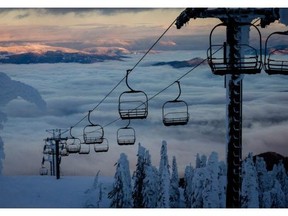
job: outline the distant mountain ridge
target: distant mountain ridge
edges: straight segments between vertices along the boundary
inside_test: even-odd
[[[0,63],[7,64],[26,64],[49,63],[82,63],[86,64],[106,61],[107,60],[122,60],[129,51],[118,47],[113,47],[105,48],[101,47],[97,48],[82,50],[72,49],[63,47],[42,45],[43,44],[26,44],[28,45],[14,46],[0,46]]]
[[[266,153],[262,153],[254,156],[253,157],[255,163],[256,157],[262,157],[266,163],[266,166],[267,170],[272,170],[274,165],[280,163],[278,162],[282,161],[287,172],[288,170],[288,157],[285,157],[280,154],[279,154],[275,152],[264,152]]]
[[[206,60],[199,57],[195,57],[195,58],[189,60],[177,61],[162,62],[158,62],[151,65],[154,66],[159,66],[168,65],[173,67],[174,68],[192,67],[193,67],[202,63],[205,64],[208,62]]]

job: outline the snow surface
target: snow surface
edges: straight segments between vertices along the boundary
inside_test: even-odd
[[[81,208],[86,207],[85,203],[88,198],[88,189],[93,186],[94,178],[93,176],[64,176],[57,180],[55,176],[0,176],[0,207],[3,208]],[[110,191],[114,177],[99,177],[99,181],[103,183],[103,191],[104,195]],[[103,195],[104,199],[102,203],[103,207],[109,207],[109,203]]]

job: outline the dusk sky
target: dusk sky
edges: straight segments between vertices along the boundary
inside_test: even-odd
[[[68,8],[0,9],[0,50],[18,53],[29,52],[41,52],[49,50],[57,50],[89,52],[92,50],[106,53],[112,50],[119,50],[130,57],[120,62],[115,61],[84,65],[78,64],[40,64],[22,65],[2,64],[0,70],[14,80],[18,80],[39,90],[48,107],[46,114],[41,113],[28,103],[17,99],[0,108],[7,115],[8,121],[3,124],[4,128],[1,132],[5,150],[4,173],[10,175],[23,174],[25,166],[29,168],[26,174],[38,172],[42,156],[43,139],[47,136],[45,129],[63,127],[68,128],[78,121],[113,88],[122,77],[126,70],[134,65],[185,8],[175,8],[85,8]],[[173,89],[157,101],[151,103],[151,116],[144,122],[134,124],[140,142],[151,150],[153,157],[159,156],[161,140],[167,139],[169,154],[178,156],[182,172],[185,166],[194,161],[196,153],[204,153],[208,155],[212,150],[221,151],[220,158],[225,159],[225,90],[223,86],[223,77],[213,76],[208,65],[203,65],[191,79],[183,80],[183,98],[188,98],[191,109],[191,122],[186,127],[166,129],[161,123],[161,115],[157,115],[160,111],[161,103],[176,93]],[[269,77],[263,72],[259,77],[251,76],[245,77],[244,109],[245,113],[244,132],[245,153],[251,151],[260,152],[272,150],[288,155],[286,144],[288,120],[287,108],[287,80],[283,77]],[[205,58],[208,44],[208,36],[212,27],[220,22],[216,19],[193,19],[179,30],[174,24],[150,53],[157,51],[155,55],[149,55],[144,64],[140,65],[138,75],[132,76],[133,84],[146,90],[150,97],[191,68],[174,69],[168,66],[160,67],[151,66],[151,62],[181,60],[186,60],[200,56]],[[113,166],[121,151],[115,142],[107,156],[77,160],[69,158],[62,170],[68,170],[67,163],[80,165],[93,175],[87,164],[98,164],[91,170],[101,169],[101,163],[109,166],[109,172],[103,172],[107,175],[114,171]],[[100,120],[106,123],[118,117],[116,108],[118,96],[125,87],[121,86],[102,106]],[[272,31],[288,29],[284,24],[276,22],[265,29],[260,29],[264,40]],[[115,130],[124,124],[120,123],[110,128],[107,134],[115,141]],[[125,148],[126,153],[132,155],[133,164],[137,150],[137,145],[130,149]],[[22,156],[26,161],[13,160]],[[75,167],[70,173],[78,174]],[[27,145],[19,145],[19,140]],[[84,128],[79,127],[79,132]]]

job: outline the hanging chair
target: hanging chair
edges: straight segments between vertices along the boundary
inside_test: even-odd
[[[105,138],[103,138],[103,142],[100,144],[94,144],[94,150],[96,153],[99,152],[108,152],[109,148],[109,144],[107,139]]]
[[[264,62],[265,72],[270,75],[279,74],[284,75],[288,75],[288,62],[287,53],[283,53],[282,54],[283,50],[275,48],[268,50],[268,47],[271,43],[271,37],[273,40],[273,37],[279,39],[277,40],[283,43],[287,46],[287,41],[283,40],[284,38],[288,36],[288,31],[283,31],[285,32],[274,32],[270,34],[267,38],[265,42],[265,57]]]
[[[81,141],[79,138],[75,138],[72,134],[72,132],[71,132],[73,127],[70,127],[70,136],[68,140],[67,138],[67,145],[66,147],[68,152],[71,153],[79,153],[80,149]]]
[[[118,145],[134,145],[136,140],[136,137],[134,128],[130,127],[130,118],[128,124],[124,127],[118,129],[117,132],[117,141]]]
[[[218,75],[237,74],[235,75],[244,74],[256,74],[261,72],[262,66],[262,43],[261,34],[258,28],[254,25],[250,23],[237,23],[238,26],[251,26],[255,28],[258,33],[259,37],[259,47],[255,48],[247,44],[238,44],[232,49],[244,51],[238,55],[229,55],[229,52],[232,47],[230,47],[229,43],[225,41],[223,44],[216,44],[212,43],[212,39],[214,30],[219,27],[224,26],[229,27],[224,23],[220,23],[214,27],[210,33],[209,40],[209,47],[207,53],[208,63],[214,75]],[[257,49],[259,51],[259,55],[258,53]]]
[[[165,102],[162,107],[162,120],[164,125],[166,126],[170,126],[185,125],[187,124],[189,120],[188,105],[185,101],[181,100],[179,100],[180,94],[181,96],[181,91],[180,82],[178,81],[174,82],[178,84],[179,92],[177,97],[173,100]]]
[[[103,142],[104,132],[103,127],[100,125],[92,123],[90,119],[90,115],[92,111],[91,109],[88,114],[88,120],[90,124],[85,127],[84,127],[83,131],[83,135],[84,143],[87,144],[99,144]]]
[[[119,98],[118,109],[121,119],[144,119],[147,117],[148,113],[148,98],[145,92],[136,90],[134,90],[129,86],[128,81],[128,76],[131,71],[132,70],[127,70],[126,79],[126,86],[130,89],[129,91],[125,91],[121,94]]]
[[[67,144],[65,143],[61,143],[60,147],[59,151],[60,150],[59,152],[61,156],[69,156],[69,151],[67,149]]]
[[[53,150],[52,143],[47,143],[49,142],[45,140],[45,143],[43,149],[43,154],[48,154],[49,155],[53,154],[54,151]]]
[[[90,152],[90,144],[82,143],[81,143],[80,147],[79,154],[89,154]]]
[[[42,175],[48,175],[48,168],[43,165],[42,165],[40,169],[39,170],[39,174]]]

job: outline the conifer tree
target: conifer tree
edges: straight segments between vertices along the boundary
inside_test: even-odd
[[[146,208],[156,208],[157,206],[158,194],[159,180],[159,176],[157,168],[151,165],[151,161],[150,157],[151,157],[148,150],[146,150],[145,153],[145,161],[144,170],[145,176],[143,180],[143,207]]]
[[[192,192],[192,182],[194,171],[194,170],[191,164],[188,166],[186,166],[184,176],[184,184],[185,182],[184,189],[184,194],[185,204],[186,208],[191,208],[192,206],[192,202],[191,198]]]
[[[226,164],[222,161],[220,161],[219,164],[219,172],[218,176],[219,186],[219,207],[221,208],[225,208],[226,206],[226,196],[227,178],[227,169]]]
[[[270,191],[272,188],[271,180],[266,167],[266,163],[264,159],[261,157],[256,156],[255,165],[257,175],[258,185],[259,203],[259,207],[262,208],[267,208],[267,206],[271,206],[271,202]]]
[[[173,208],[179,208],[180,202],[180,196],[179,185],[178,170],[177,165],[176,158],[177,157],[173,156],[172,165],[172,174],[170,184],[170,207]]]
[[[114,181],[112,190],[109,192],[108,196],[111,200],[111,202],[110,207],[115,208],[131,208],[133,205],[132,197],[131,178],[129,167],[129,162],[126,155],[127,154],[121,153],[118,161],[116,165],[116,172],[114,177]]]
[[[242,182],[241,201],[242,201],[241,206],[245,208],[259,208],[259,202],[258,187],[257,174],[255,166],[254,167],[253,156],[251,152],[243,162],[242,165],[242,174],[243,178]]]
[[[139,143],[137,156],[138,158],[136,166],[136,169],[133,176],[134,184],[132,196],[133,200],[134,207],[137,208],[142,208],[144,207],[143,202],[143,181],[145,177],[144,167],[145,165],[145,148],[140,145],[142,144]]]
[[[170,175],[168,158],[167,151],[167,145],[166,141],[163,141],[162,143],[161,150],[161,154],[159,170],[159,181],[160,179],[159,186],[159,193],[157,207],[160,208],[169,208],[170,206],[170,201],[169,203],[170,195]]]
[[[203,208],[203,197],[202,195],[204,187],[205,175],[206,177],[205,171],[206,173],[205,167],[200,167],[202,168],[196,168],[194,171],[194,173],[192,181],[192,186],[191,203],[191,207],[194,208]]]
[[[219,185],[218,178],[219,172],[218,155],[216,152],[212,152],[208,159],[208,162],[205,168],[205,175],[204,186],[202,194],[203,198],[203,207],[206,208],[219,208]]]

